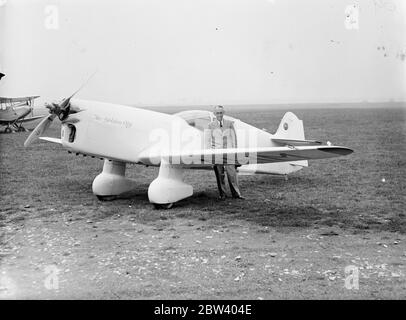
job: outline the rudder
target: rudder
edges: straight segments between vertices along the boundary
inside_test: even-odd
[[[298,118],[295,114],[291,112],[287,112],[283,117],[277,130],[275,134],[274,135],[275,138],[282,139],[290,139],[305,140],[304,132],[303,121]]]
[[[283,117],[277,130],[273,137],[277,139],[305,140],[303,121],[298,118],[295,114],[291,112],[287,112]],[[292,166],[299,168],[306,167],[308,166],[308,160],[298,160],[300,161],[287,162]]]

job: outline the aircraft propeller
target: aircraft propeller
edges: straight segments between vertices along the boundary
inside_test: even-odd
[[[96,72],[88,78],[86,82],[83,83],[81,87],[77,90],[70,96],[64,99],[60,103],[54,102],[45,104],[45,107],[49,109],[50,114],[42,119],[40,123],[39,123],[28,137],[24,143],[24,146],[27,147],[28,146],[37,139],[47,130],[54,119],[58,117],[60,121],[66,120],[70,113],[71,106],[70,102],[71,98],[75,96],[89,81],[93,77]]]

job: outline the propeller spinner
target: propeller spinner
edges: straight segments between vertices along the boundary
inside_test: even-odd
[[[42,121],[40,122],[29,136],[24,143],[25,147],[29,146],[32,142],[39,138],[49,127],[53,120],[57,117],[62,121],[68,117],[70,110],[70,100],[73,96],[73,95],[63,100],[59,104],[54,102],[50,104],[46,104],[45,107],[49,109],[50,115],[44,117]]]

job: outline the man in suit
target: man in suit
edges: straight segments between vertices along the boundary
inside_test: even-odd
[[[215,149],[230,148],[237,148],[237,143],[236,134],[233,121],[227,120],[223,118],[225,112],[223,106],[216,106],[214,109],[214,114],[216,119],[209,123],[208,129],[208,135],[206,140],[207,146]],[[215,164],[214,167],[220,198],[221,199],[226,199],[225,184],[225,173],[227,174],[230,190],[233,198],[244,199],[241,194],[238,183],[238,178],[235,164]]]

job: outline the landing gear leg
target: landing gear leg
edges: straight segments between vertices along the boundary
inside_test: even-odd
[[[17,131],[20,132],[27,132],[28,130],[24,127],[20,125],[19,127],[18,125]]]
[[[93,192],[99,200],[104,201],[109,201],[113,200],[117,198],[122,194],[126,192],[130,191],[136,187],[136,182],[133,180],[125,177],[126,165],[124,162],[120,162],[106,159],[104,162],[103,170],[94,180],[92,186]]]
[[[168,209],[172,208],[174,203],[190,196],[193,194],[193,187],[183,181],[183,168],[168,163],[162,158],[158,176],[155,180],[153,180],[148,189],[148,193],[149,201],[158,209]]]
[[[13,125],[16,131],[19,132],[27,132],[27,130],[22,126],[22,122],[18,123],[19,122],[15,122],[14,124],[13,122]]]

